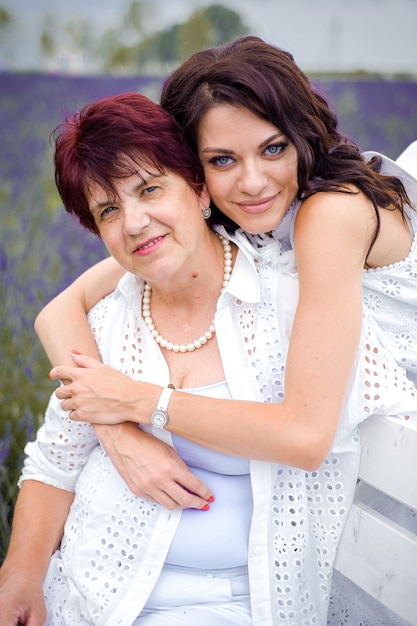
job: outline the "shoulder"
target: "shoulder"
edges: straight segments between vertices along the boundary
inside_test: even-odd
[[[361,227],[369,222],[373,222],[375,217],[375,211],[371,201],[363,192],[353,185],[348,185],[337,191],[324,191],[315,193],[306,198],[301,204],[296,217],[296,223],[305,222],[306,224],[317,219],[321,219],[332,218],[328,221],[334,221],[343,223],[356,225],[357,224]]]
[[[297,253],[297,258],[306,249],[320,251],[337,249],[342,253],[349,251],[349,255],[356,253],[363,263],[368,249],[377,227],[377,218],[373,204],[361,191],[351,184],[345,191],[325,192],[319,192],[310,196],[303,201],[297,213],[294,229],[294,243]]]

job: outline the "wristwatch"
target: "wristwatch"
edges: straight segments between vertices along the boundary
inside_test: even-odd
[[[160,428],[164,428],[168,422],[169,416],[167,410],[170,399],[172,393],[175,389],[175,386],[170,383],[166,388],[164,388],[159,399],[156,410],[152,413],[151,418],[151,424],[155,427]]]

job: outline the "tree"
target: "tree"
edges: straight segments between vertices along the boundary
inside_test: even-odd
[[[239,14],[219,4],[215,4],[207,7],[205,11],[208,18],[211,24],[213,38],[210,46],[223,44],[237,37],[243,36],[249,33],[249,30],[242,20]]]
[[[207,9],[200,9],[193,12],[187,21],[180,27],[177,48],[178,60],[182,62],[197,51],[211,46],[214,39],[214,29],[209,16]]]
[[[12,21],[12,17],[10,13],[5,8],[0,6],[0,32],[2,33],[11,25]]]
[[[5,8],[0,6],[0,42],[1,46],[0,51],[0,66],[6,65],[7,66],[13,57],[14,43],[16,39],[13,35],[13,27],[15,21],[10,12]]]
[[[100,37],[96,51],[96,56],[104,72],[137,73],[157,75],[164,75],[185,59],[198,50],[223,43],[247,33],[248,29],[238,13],[219,4],[214,4],[204,8],[195,10],[183,24],[176,24],[151,34],[146,34],[144,24],[144,16],[150,14],[145,9],[149,0],[131,0],[120,26],[115,26],[107,31]],[[44,49],[48,48],[47,30],[45,36]],[[82,47],[83,36],[78,44]]]
[[[50,57],[54,55],[56,49],[55,36],[54,38],[55,26],[55,21],[52,15],[47,14],[43,19],[42,24],[42,29],[40,39],[40,46],[42,51],[45,56]]]
[[[214,4],[202,9],[196,9],[183,24],[175,25],[146,37],[138,45],[136,51],[137,71],[146,72],[151,71],[155,73],[158,69],[161,74],[169,71],[192,54],[202,49],[227,42],[236,37],[247,34],[249,30],[237,13],[218,4]]]

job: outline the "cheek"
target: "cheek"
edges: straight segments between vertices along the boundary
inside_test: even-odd
[[[216,205],[220,208],[223,202],[227,201],[231,193],[235,187],[235,183],[231,176],[226,173],[217,174],[212,172],[205,174],[205,182],[210,196]]]
[[[294,189],[298,189],[297,167],[296,163],[292,162],[284,166],[278,171],[276,171],[275,176],[276,181],[282,185],[288,188]]]
[[[116,232],[115,229],[110,228],[103,225],[100,229],[100,236],[104,244],[110,253],[114,256],[116,251],[116,253],[121,251],[121,241]]]

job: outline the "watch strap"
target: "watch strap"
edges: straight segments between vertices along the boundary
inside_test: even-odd
[[[175,387],[171,382],[168,386],[163,389],[158,401],[157,406],[157,410],[167,411],[168,405],[172,394],[175,389]]]

